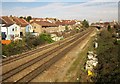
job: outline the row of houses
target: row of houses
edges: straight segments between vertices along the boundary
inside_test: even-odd
[[[92,23],[91,26],[93,26],[103,28],[108,28],[109,25],[111,28],[114,28],[114,25],[116,25],[116,21],[111,22],[107,22],[99,21],[101,22]]]
[[[14,17],[3,16],[1,17],[0,18],[0,24],[2,36],[2,40],[14,40],[15,38],[19,38],[23,36],[25,36],[26,29],[31,28],[33,27],[25,20],[20,18]]]
[[[24,36],[26,36],[27,33],[29,33],[36,36],[41,34],[42,33],[49,33],[60,32],[64,32],[65,30],[67,24],[68,29],[70,30],[74,28],[73,26],[80,24],[81,24],[80,21],[72,20],[64,20],[52,19],[48,18],[50,19],[42,18],[34,18],[28,22],[24,19],[23,18],[19,18],[15,16],[13,17],[4,16],[0,17],[0,24],[2,36],[2,40],[11,40],[18,39]]]

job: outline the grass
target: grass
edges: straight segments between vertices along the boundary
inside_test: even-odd
[[[92,37],[91,40],[90,39],[88,43],[78,55],[77,59],[74,61],[72,65],[69,69],[67,74],[65,75],[69,76],[71,74],[75,73],[74,77],[70,77],[68,78],[70,82],[78,82],[84,79],[82,79],[83,77],[86,73],[86,70],[84,69],[84,65],[87,59],[86,60],[87,54],[87,53],[89,50],[93,50],[94,49],[93,46],[93,38],[95,37]],[[76,79],[79,78],[79,80]],[[81,74],[85,74],[83,75]]]
[[[117,43],[120,44],[120,40],[118,40]]]

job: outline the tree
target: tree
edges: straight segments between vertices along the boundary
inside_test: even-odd
[[[89,23],[85,18],[84,21],[82,23],[83,27],[88,28],[89,27]]]
[[[111,31],[111,26],[109,24],[107,30],[110,31]]]
[[[25,18],[22,16],[18,17],[21,18]]]
[[[13,17],[11,14],[10,17]]]
[[[119,56],[120,58],[120,51],[119,53],[120,49],[120,47],[119,43],[117,46],[114,42],[115,40],[116,39],[112,38],[112,33],[106,30],[102,30],[100,34],[97,36],[98,40],[99,46],[97,49],[98,67],[97,65],[96,70],[97,75],[95,81],[102,84],[103,83],[107,84],[109,81],[111,84],[116,83],[118,83],[120,79],[120,61]]]
[[[29,15],[26,19],[26,21],[31,22],[29,21],[33,18],[30,16]]]
[[[55,19],[54,17],[54,21],[57,21],[56,17]]]
[[[65,31],[66,31],[70,30],[68,29],[68,25],[65,25]]]
[[[22,17],[25,19],[26,21],[26,17]]]

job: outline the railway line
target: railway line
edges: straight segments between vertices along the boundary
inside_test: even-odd
[[[21,79],[16,80],[16,82],[29,82],[33,79],[38,75],[43,72],[43,71],[47,69],[53,64],[61,58],[74,47],[78,44],[79,44],[80,41],[84,39],[86,39],[84,38],[92,32],[92,29],[91,29],[84,31],[84,32],[75,36],[73,37],[75,38],[69,38],[70,40],[67,39],[65,42],[51,50],[39,56],[38,57],[28,61],[28,62],[25,63],[15,68],[10,70],[7,72],[2,74],[2,80],[3,82],[7,80],[11,77],[18,73],[19,73],[29,67],[30,67],[36,63],[48,58],[49,57],[50,57],[47,61],[46,61],[42,63],[37,67],[33,70],[32,70],[27,74],[23,77],[19,78]],[[56,52],[58,52],[60,49],[60,52],[54,55],[53,54]],[[50,56],[52,55],[54,56],[51,57]],[[67,47],[64,46],[68,45],[67,46]],[[7,82],[9,82],[8,80]]]
[[[50,47],[58,44],[58,42],[56,42],[55,43],[47,45],[47,46],[40,47],[40,48],[29,51],[24,53],[17,56],[7,58],[2,60],[2,65],[5,65],[10,63],[11,62],[21,59],[34,54],[36,53],[44,50],[50,48]],[[59,42],[63,42],[63,40],[59,41]],[[65,39],[66,40],[69,38]],[[70,38],[71,38],[71,37],[70,36]]]
[[[28,56],[30,56],[38,52],[42,51],[46,49],[51,48],[51,46],[59,45],[57,44],[60,43],[67,41],[67,40],[72,38],[77,35],[76,33],[74,36],[71,36],[63,40],[58,41],[54,43],[46,45],[47,46],[43,46],[33,50],[26,52],[16,56],[10,57],[7,58],[2,60],[2,65],[5,65],[17,60],[24,58]]]
[[[42,55],[43,53],[50,52],[50,50],[54,49],[55,47],[58,47],[59,46],[59,42],[55,43],[55,45],[51,46],[51,48],[49,49],[49,48],[47,48],[41,51],[38,50],[39,51],[33,54],[27,56],[22,58],[19,58],[19,60],[16,60],[8,63],[9,63],[2,66],[3,67],[3,72],[2,72],[3,74],[11,70],[11,69],[14,69],[15,67],[18,67],[18,66],[22,65],[30,60],[34,59],[34,58],[36,58]],[[64,40],[63,41],[61,40],[61,42],[60,45],[64,44],[66,42],[77,36],[81,36],[83,33],[87,32],[88,30],[81,33],[80,34],[77,34],[73,36]],[[10,68],[9,66],[11,66]],[[53,47],[54,47],[54,48]],[[10,60],[11,61],[11,60]],[[15,65],[14,64],[15,64]],[[14,66],[13,66],[14,65]]]

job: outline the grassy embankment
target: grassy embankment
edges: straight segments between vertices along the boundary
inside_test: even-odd
[[[86,60],[87,56],[87,52],[90,51],[94,50],[93,45],[93,41],[95,37],[92,37],[88,42],[87,44],[83,49],[78,55],[77,59],[74,61],[72,65],[68,71],[66,75],[68,79],[69,82],[87,82],[87,78],[86,80],[87,76],[87,73],[84,67],[86,65],[84,65],[87,59]]]

